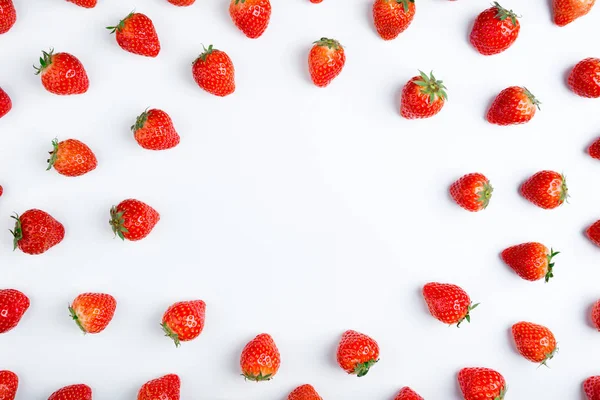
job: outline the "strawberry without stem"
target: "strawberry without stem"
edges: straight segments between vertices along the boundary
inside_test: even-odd
[[[517,273],[522,278],[529,281],[536,281],[544,278],[547,283],[553,276],[553,268],[555,265],[552,258],[561,253],[553,250],[548,251],[547,247],[540,243],[532,242],[509,247],[501,253],[502,260]]]
[[[583,388],[587,398],[587,400],[600,400],[600,376],[593,376],[586,379],[583,384]]]
[[[108,294],[96,293],[85,293],[77,296],[69,308],[70,315],[84,333],[96,334],[102,332],[108,326],[114,315],[117,303],[114,297]]]
[[[64,387],[58,390],[51,395],[48,400],[92,400],[92,391],[90,387],[84,384],[77,384]]]
[[[325,87],[329,85],[333,79],[337,77],[341,72],[345,64],[346,60],[344,48],[337,40],[325,38],[321,38],[320,40],[316,41],[310,51],[308,59],[309,73],[314,84],[319,87]]]
[[[496,371],[488,368],[465,368],[459,371],[457,379],[465,400],[503,400],[507,390],[507,386],[504,377]]]
[[[408,387],[403,387],[400,391],[394,400],[425,400],[421,396]]]
[[[15,328],[18,324],[30,305],[30,301],[28,297],[20,291],[13,289],[4,289],[0,291],[0,333],[5,333]]]
[[[53,167],[59,174],[71,177],[81,176],[93,170],[97,167],[97,160],[91,149],[86,145],[80,141],[74,139],[70,139],[60,142],[56,139],[52,140],[53,151],[49,152],[50,156],[47,169],[48,171]]]
[[[174,127],[171,119],[167,113],[158,109],[151,109],[145,111],[137,117],[136,122],[131,128],[135,139],[140,146],[146,149],[155,150],[163,150],[172,148],[179,144],[180,138]]]
[[[157,379],[152,380],[144,384],[140,389],[138,393],[137,400],[180,400],[180,378],[174,374],[169,374]]]
[[[5,91],[0,88],[0,118],[1,118],[9,112],[12,108],[12,102],[9,96]]]
[[[112,207],[110,213],[111,219],[109,222],[115,235],[120,237],[123,240],[137,241],[146,237],[160,220],[160,216],[158,212],[148,205],[138,200],[132,199],[127,199],[117,205]]]
[[[5,370],[0,371],[0,400],[14,400],[17,392],[19,380],[17,375],[11,371]]]
[[[395,38],[401,33],[408,28],[414,18],[416,8],[414,0],[375,0],[373,7],[373,11],[374,23],[377,31],[383,40],[391,40]]]
[[[528,122],[534,117],[536,110],[541,104],[529,90],[523,87],[514,86],[503,90],[495,99],[490,108],[487,114],[487,118],[488,122],[499,125],[505,125],[522,124]]]
[[[600,220],[593,224],[586,230],[586,234],[589,239],[595,244],[600,247]]]
[[[598,300],[593,306],[592,308],[591,317],[592,322],[595,328],[599,331],[600,331],[600,300]],[[600,395],[600,391],[598,394]]]
[[[43,51],[43,57],[40,58],[40,67],[33,67],[36,71],[36,75],[40,75],[43,86],[51,93],[59,95],[69,95],[85,93],[89,87],[89,81],[85,70],[81,62],[73,55],[66,53],[53,53],[53,48],[48,52]]]
[[[214,95],[222,97],[229,95],[235,91],[235,70],[232,62],[228,55],[224,52],[213,48],[213,45],[209,45],[208,49],[205,47],[203,52],[192,64],[192,73],[195,81],[201,88]]]
[[[502,7],[495,1],[494,6],[481,13],[477,18],[471,31],[470,38],[472,45],[476,48],[478,52],[484,55],[491,55],[501,53],[510,47],[516,40],[520,30],[520,26],[517,15],[511,10],[507,10]]]
[[[15,23],[17,18],[16,11],[12,0],[0,0],[0,34],[8,32],[12,27]]]
[[[371,367],[379,361],[379,347],[376,341],[364,334],[351,330],[344,332],[338,345],[337,352],[337,361],[339,366],[349,374],[355,374],[359,377],[366,376]]]
[[[474,212],[483,210],[487,207],[492,196],[493,188],[488,180],[483,174],[477,173],[472,173],[463,176],[451,185],[450,190],[450,194],[457,204],[468,211]]]
[[[401,114],[404,118],[411,119],[428,118],[438,113],[442,108],[447,98],[446,88],[441,80],[437,80],[434,76],[432,71],[428,77],[424,72],[420,71],[420,75],[412,78],[407,82],[403,89],[401,99]]]
[[[169,307],[163,316],[161,326],[166,336],[171,338],[178,348],[181,341],[190,341],[198,337],[201,333],[204,327],[205,321],[205,315],[206,305],[204,301],[200,300],[188,301],[175,303]]]
[[[12,217],[15,221],[15,227],[11,232],[14,237],[14,249],[18,248],[25,253],[33,255],[41,254],[58,244],[64,239],[65,231],[64,226],[49,214],[43,211],[36,209],[25,211],[21,216],[17,215]]]
[[[249,38],[257,38],[261,36],[267,28],[270,20],[271,10],[271,5],[269,0],[231,0],[229,11],[232,20],[237,27]]]
[[[515,344],[518,351],[527,360],[545,365],[547,361],[553,358],[557,350],[555,338],[551,331],[546,327],[528,322],[520,322],[512,325],[512,333]]]
[[[470,323],[470,311],[476,308],[479,303],[473,305],[468,295],[463,289],[456,285],[451,284],[433,283],[435,282],[424,285],[422,293],[431,314],[435,318],[444,323],[451,325],[456,324],[458,328],[464,320]]]
[[[160,43],[155,29],[151,19],[144,14],[132,12],[122,20],[121,20],[117,26],[107,27],[112,33],[116,33],[117,42],[121,48],[131,53],[151,57],[156,57],[160,51]]]
[[[317,392],[314,387],[308,384],[300,386],[293,390],[288,396],[287,400],[323,400],[321,396]]]
[[[594,5],[596,0],[553,0],[552,7],[553,5],[554,21],[558,26],[564,26],[585,15],[591,10]]]
[[[592,158],[600,160],[600,138],[598,138],[590,145],[588,149],[588,153]]]
[[[88,8],[94,8],[97,4],[97,0],[67,0],[67,1],[72,3],[81,7]]]
[[[273,378],[277,373],[281,363],[279,350],[271,336],[263,333],[257,336],[247,344],[242,351],[240,359],[240,365],[242,373],[246,380],[258,382],[263,381],[267,381]]]
[[[600,59],[596,58],[586,58],[578,63],[571,72],[568,79],[568,85],[574,92],[580,96],[590,98],[596,98],[600,97]]]
[[[193,4],[194,4],[195,0],[168,0],[168,2],[176,6],[183,7],[189,6]]]
[[[534,204],[544,209],[553,209],[558,207],[566,201],[569,195],[565,177],[563,175],[553,171],[540,171],[532,176],[521,185],[520,192],[525,198]]]

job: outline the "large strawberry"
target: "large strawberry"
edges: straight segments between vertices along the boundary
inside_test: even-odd
[[[291,392],[288,396],[287,400],[323,400],[321,396],[317,392],[313,386],[309,384],[305,384],[298,387]]]
[[[72,318],[83,332],[93,334],[102,332],[108,325],[112,319],[116,309],[117,303],[114,297],[108,294],[98,293],[84,293],[77,296],[73,302],[69,307],[69,311]]]
[[[115,26],[107,27],[112,33],[116,33],[116,38],[117,42],[121,48],[131,53],[149,57],[156,57],[160,51],[160,43],[155,29],[151,19],[144,14],[132,12],[128,15]]]
[[[12,27],[15,23],[17,18],[16,11],[14,6],[12,0],[0,0],[0,34],[8,32]]]
[[[488,122],[499,125],[505,125],[522,124],[530,121],[534,116],[541,103],[535,97],[529,90],[523,87],[512,86],[505,89],[495,98],[487,114],[487,118]]]
[[[213,48],[210,44],[207,50],[205,47],[203,53],[192,63],[192,70],[193,78],[200,87],[210,93],[222,97],[227,96],[235,91],[235,70],[232,62],[228,55],[224,52]]]
[[[553,0],[554,23],[560,26],[564,26],[585,15],[591,10],[594,5],[596,0]]]
[[[503,400],[507,390],[507,386],[504,377],[496,371],[488,368],[464,368],[459,371],[457,379],[465,400]]]
[[[598,302],[595,302],[592,308],[591,315],[591,320],[595,328],[599,331],[600,331],[600,300],[596,301]]]
[[[163,316],[161,326],[166,336],[171,338],[178,348],[181,341],[190,341],[198,337],[201,333],[204,327],[205,321],[205,315],[206,305],[204,301],[200,300],[186,301],[175,303],[169,307]]]
[[[438,113],[442,108],[447,98],[446,88],[441,80],[437,80],[434,76],[432,71],[428,77],[424,72],[420,71],[420,75],[412,78],[407,82],[402,91],[400,112],[403,117],[409,119],[429,118]]]
[[[379,361],[379,347],[376,341],[364,334],[351,330],[347,330],[342,336],[337,348],[337,361],[339,366],[349,374],[355,374],[359,377],[366,376],[371,367]]]
[[[521,194],[528,200],[539,207],[546,209],[553,209],[558,207],[564,203],[568,197],[568,189],[565,177],[557,172],[544,170],[535,174],[523,183],[520,189]]]
[[[131,128],[135,139],[140,146],[146,149],[155,150],[163,150],[172,148],[179,144],[180,138],[174,127],[170,116],[164,111],[157,109],[151,109],[145,111],[137,117],[135,124]]]
[[[0,292],[0,333],[5,333],[11,330],[17,326],[25,312],[27,311],[30,305],[30,301],[28,297],[20,291],[13,289],[2,289]]]
[[[457,204],[466,210],[473,212],[480,211],[487,207],[492,196],[493,188],[488,180],[483,174],[477,173],[470,173],[462,177],[450,186],[450,194]]]
[[[588,400],[600,400],[600,376],[593,376],[586,379],[583,384],[584,391]]]
[[[589,239],[595,244],[600,247],[600,220],[593,224],[586,230],[586,234]]]
[[[13,371],[4,370],[0,372],[0,400],[13,400],[15,399],[19,381],[18,377]]]
[[[41,75],[41,81],[46,90],[54,94],[65,95],[81,94],[86,92],[89,87],[89,80],[85,70],[81,62],[74,56],[68,53],[53,53],[53,48],[48,52],[43,51],[43,57],[40,58],[40,67],[34,67],[36,71],[36,75]]]
[[[150,206],[138,200],[132,199],[127,199],[117,205],[112,207],[110,211],[111,218],[109,222],[115,235],[120,237],[123,240],[137,241],[146,237],[160,220],[160,216],[158,212]]]
[[[269,0],[231,0],[229,11],[232,20],[237,27],[249,38],[257,38],[261,36],[267,28],[270,20],[271,12],[271,5]]]
[[[450,284],[445,284],[432,282],[424,285],[422,293],[430,312],[433,317],[446,324],[452,325],[456,324],[458,328],[464,320],[470,323],[470,311],[476,308],[479,304],[472,304],[469,296],[463,289],[456,285]]]
[[[476,19],[470,35],[470,40],[472,44],[478,52],[484,55],[491,55],[500,53],[508,49],[516,40],[520,30],[520,26],[517,15],[511,10],[504,9],[495,1],[492,7],[482,12]]]
[[[416,9],[414,0],[375,0],[373,6],[373,11],[374,23],[377,31],[383,40],[391,40],[395,38],[401,33],[408,28],[414,17]]]
[[[586,58],[578,63],[571,72],[568,79],[568,85],[574,92],[580,96],[590,98],[596,98],[600,97],[600,59],[596,58]]]
[[[36,209],[25,211],[21,216],[17,215],[12,217],[15,221],[15,227],[11,232],[14,237],[14,249],[18,248],[25,253],[33,255],[41,254],[58,244],[64,239],[65,231],[64,226],[49,214],[43,211]]]
[[[54,392],[47,400],[92,400],[92,389],[88,386],[84,384],[77,384],[64,387]]]
[[[85,144],[79,140],[71,139],[59,142],[56,138],[52,141],[53,149],[50,153],[47,170],[49,170],[53,167],[59,173],[66,176],[73,177],[79,176],[87,173],[93,170],[97,167],[97,160],[91,149]]]
[[[81,7],[88,8],[94,8],[97,4],[97,0],[66,0]]]
[[[539,363],[546,365],[547,361],[553,358],[557,350],[555,337],[549,329],[543,326],[528,322],[518,322],[512,326],[512,333],[515,344],[518,351],[523,357],[532,362]]]
[[[325,87],[329,85],[333,79],[337,77],[341,72],[345,64],[346,60],[344,48],[337,40],[325,38],[322,38],[315,42],[309,53],[308,62],[310,76],[314,84],[319,87]]]
[[[410,388],[408,387],[403,387],[397,395],[394,400],[424,400],[423,397],[422,397]]]
[[[12,103],[11,99],[7,93],[1,88],[0,89],[0,118],[1,118],[9,112],[12,108]]]
[[[137,400],[180,400],[180,378],[174,374],[169,374],[157,379],[152,380],[144,384],[140,389],[138,393]]]
[[[168,0],[168,2],[176,6],[182,7],[189,6],[193,4],[194,4],[195,0]]]
[[[258,382],[263,381],[267,381],[273,378],[278,371],[281,362],[279,350],[271,336],[263,333],[257,336],[247,344],[242,351],[240,359],[240,365],[242,373],[245,379]]]
[[[503,261],[517,273],[523,279],[531,281],[536,281],[544,278],[547,283],[553,276],[553,267],[556,265],[552,261],[554,257],[560,253],[553,250],[549,251],[547,247],[540,243],[533,242],[529,242],[510,247],[504,250],[501,254]]]

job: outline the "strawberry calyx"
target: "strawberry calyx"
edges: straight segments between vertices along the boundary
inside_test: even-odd
[[[540,364],[538,368],[542,366],[542,365],[548,368],[547,362],[553,358],[556,354],[558,351],[558,347],[557,347],[550,353],[546,354],[544,359]]]
[[[180,347],[180,342],[178,334],[177,334],[170,328],[166,322],[165,322],[161,324],[160,324],[162,328],[165,335],[173,340],[176,347]]]
[[[462,322],[465,320],[469,323],[471,322],[470,312],[476,308],[481,304],[479,303],[473,304],[471,303],[468,308],[465,316],[459,320],[456,326],[459,328]]]
[[[15,213],[15,215],[10,217],[14,219],[15,219],[15,226],[13,230],[9,230],[13,236],[14,237],[13,241],[14,247],[13,246],[13,251],[17,249],[18,245],[18,242],[23,238],[22,227],[20,219],[18,214]]]
[[[420,92],[430,97],[429,98],[429,103],[432,104],[439,99],[448,100],[446,88],[441,80],[437,80],[434,76],[432,71],[430,72],[430,76],[419,70],[420,76],[412,82],[422,88]]]
[[[568,187],[566,182],[566,178],[565,176],[561,174],[562,183],[561,185],[561,189],[560,200],[561,204],[566,201],[568,202],[568,199],[570,196],[568,192]]]
[[[83,326],[73,307],[69,306],[68,308],[70,313],[71,318],[75,321],[77,325],[84,334],[87,334],[87,332],[85,328]]]
[[[212,54],[215,49],[214,49],[212,43],[207,49],[203,44],[203,53],[200,54],[192,64],[194,64],[199,60],[206,61],[208,55]]]
[[[548,270],[545,276],[545,283],[549,282],[550,278],[554,277],[553,272],[553,268],[555,264],[556,263],[552,262],[552,258],[561,253],[557,251],[555,252],[552,248],[551,251],[549,255],[547,255],[548,269]]]
[[[106,27],[106,29],[110,30],[111,32],[110,31],[111,34],[116,32],[117,30],[120,32],[125,28],[125,24],[127,20],[135,14],[135,10],[130,13],[124,18],[115,26]]]
[[[136,120],[135,124],[131,126],[131,130],[135,133],[138,130],[143,128],[148,118],[148,108],[146,108],[146,110],[136,118]]]
[[[375,360],[373,359],[363,363],[358,363],[355,367],[353,373],[357,375],[357,377],[362,377],[366,375],[371,367],[376,364],[379,360]]]
[[[395,0],[396,2],[397,3],[403,5],[404,11],[404,12],[408,12],[409,10],[409,3],[414,3],[414,0]]]
[[[495,17],[503,21],[510,18],[511,21],[514,27],[517,23],[517,18],[518,18],[522,17],[513,12],[513,10],[508,10],[500,6],[498,2],[494,2],[493,4],[496,9],[497,9],[498,13]]]
[[[253,375],[249,373],[245,372],[241,375],[244,376],[245,380],[255,381],[256,382],[267,381],[271,380],[272,376],[272,374],[268,374],[264,375],[263,374],[261,370],[258,375]]]
[[[479,196],[478,201],[481,205],[484,210],[488,206],[493,192],[493,188],[491,185],[489,181],[488,181],[484,183],[483,188],[484,189],[479,192]]]
[[[522,87],[523,90],[525,95],[526,95],[532,104],[538,108],[538,110],[541,110],[540,106],[541,102],[538,100],[536,98],[526,87]]]
[[[343,47],[342,46],[337,40],[336,40],[323,37],[319,40],[313,43],[319,46],[326,47],[329,49],[337,50]]]
[[[117,210],[116,206],[113,206],[110,211],[111,220],[109,222],[112,228],[114,234],[123,240],[125,240],[124,233],[129,233],[128,229],[124,225],[125,221],[123,217],[124,212]]]
[[[46,70],[52,63],[54,49],[52,48],[48,51],[50,52],[42,51],[43,55],[43,56],[39,58],[40,66],[38,67],[34,65],[33,67],[35,70],[35,75],[38,75]]]
[[[57,159],[58,155],[58,143],[59,145],[57,138],[56,138],[52,140],[53,150],[54,151],[49,152],[50,156],[50,158],[46,161],[48,162],[48,166],[46,170],[50,170],[54,165]]]
[[[504,386],[501,390],[498,396],[493,399],[496,400],[504,400],[504,398],[508,389],[507,390],[507,386]]]
[[[244,4],[245,2],[245,0],[235,0],[235,4],[236,6],[239,2],[240,3]]]

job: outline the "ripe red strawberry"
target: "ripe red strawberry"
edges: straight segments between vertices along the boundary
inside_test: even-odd
[[[146,149],[153,150],[164,150],[172,148],[179,144],[180,138],[174,127],[170,116],[164,111],[157,109],[151,109],[145,111],[137,117],[136,122],[131,128],[134,135],[135,139],[140,146]]]
[[[48,400],[92,400],[92,389],[88,386],[84,384],[77,384],[64,387],[58,390],[51,395]]]
[[[112,319],[116,309],[117,303],[114,297],[108,294],[96,293],[85,293],[77,296],[69,308],[71,316],[81,330],[85,333],[95,334],[103,331],[108,325]]]
[[[123,240],[137,241],[146,237],[160,220],[160,216],[158,212],[148,205],[138,200],[132,199],[127,199],[117,205],[112,207],[110,212],[111,220],[109,221],[115,235],[120,237]]]
[[[344,332],[338,345],[337,352],[337,361],[339,366],[349,374],[355,374],[359,377],[366,376],[371,367],[379,361],[379,347],[376,341],[366,335],[352,330]]]
[[[535,174],[522,184],[520,190],[522,195],[528,200],[539,207],[546,209],[553,209],[563,204],[568,197],[568,189],[565,178],[563,175],[553,171],[542,171]]]
[[[192,63],[192,71],[194,79],[201,88],[214,95],[223,97],[235,92],[235,70],[232,62],[228,55],[224,52],[213,48],[210,44],[208,49],[204,48],[204,52]]]
[[[97,0],[66,0],[81,7],[88,8],[94,8],[97,4]]]
[[[568,79],[568,85],[574,92],[580,96],[590,98],[596,98],[600,97],[600,59],[596,58],[586,58],[578,63],[571,72]]]
[[[288,396],[287,400],[323,400],[321,396],[317,392],[314,387],[308,384],[300,386],[293,390]]]
[[[139,390],[137,400],[180,400],[180,378],[174,374],[169,374],[157,379],[152,380],[144,384]]]
[[[27,311],[30,305],[30,301],[28,297],[20,291],[13,289],[2,289],[0,292],[0,333],[5,333],[11,330],[17,326],[25,312]]]
[[[373,11],[374,23],[377,31],[383,40],[391,40],[395,38],[401,33],[408,28],[414,17],[416,9],[414,0],[375,0],[373,6]]]
[[[394,400],[425,400],[421,396],[408,387],[403,387],[400,391]]]
[[[81,94],[87,92],[89,85],[88,77],[82,63],[73,55],[66,53],[53,53],[53,48],[48,52],[43,51],[43,57],[40,58],[40,67],[34,67],[36,71],[36,75],[41,75],[41,81],[46,90],[54,94],[61,95],[66,95]]]
[[[593,224],[586,230],[586,234],[591,241],[598,246],[600,246],[600,220]]]
[[[511,10],[507,10],[502,7],[495,1],[492,7],[482,12],[476,19],[470,35],[470,40],[472,44],[478,52],[484,55],[491,55],[500,53],[508,49],[516,40],[520,30],[520,26],[517,15]]]
[[[451,185],[450,190],[450,194],[457,204],[466,210],[474,212],[483,210],[487,207],[491,198],[493,189],[489,181],[483,174],[477,173],[470,173],[462,177]]]
[[[48,171],[53,167],[59,174],[71,177],[81,176],[93,170],[97,167],[97,160],[91,149],[85,144],[80,141],[74,139],[70,139],[60,142],[56,139],[52,140],[53,151],[49,152],[50,156],[47,169]]]
[[[458,381],[465,400],[503,400],[507,390],[507,386],[504,377],[496,371],[488,368],[462,368],[458,374]]]
[[[553,0],[554,23],[559,26],[564,26],[585,15],[591,10],[594,5],[596,0]]]
[[[522,124],[528,122],[534,117],[536,110],[541,104],[529,90],[523,87],[512,86],[500,92],[492,104],[487,114],[487,118],[488,122],[499,125],[505,125]]]
[[[267,381],[273,378],[276,374],[279,368],[281,360],[279,351],[274,341],[270,335],[266,334],[259,334],[245,346],[241,354],[240,363],[242,374],[245,379],[258,382],[263,381]]]
[[[0,184],[0,196],[2,196],[3,192],[3,188]]]
[[[25,211],[20,217],[18,215],[11,217],[16,220],[14,230],[11,231],[14,237],[14,249],[18,248],[25,253],[33,255],[41,254],[58,244],[64,239],[65,231],[64,226],[49,214],[43,211],[36,209]]]
[[[17,375],[11,371],[5,370],[0,371],[0,400],[13,400],[15,399],[19,381]]]
[[[588,149],[588,153],[592,158],[600,160],[600,138],[598,138],[589,147]]]
[[[310,0],[311,3],[317,4],[322,2],[324,0]]]
[[[169,2],[170,3],[176,6],[178,6],[183,7],[192,5],[195,1],[196,0],[168,0]]]
[[[404,118],[411,119],[428,118],[438,113],[442,108],[447,99],[446,88],[441,80],[438,81],[431,72],[429,77],[420,70],[420,76],[416,76],[410,79],[403,88],[401,99],[401,114]]]
[[[116,33],[117,42],[121,48],[131,53],[149,57],[156,57],[160,51],[160,43],[155,29],[151,19],[144,14],[132,12],[122,20],[115,26],[107,27],[112,33]]]
[[[204,327],[205,321],[205,315],[206,305],[204,301],[200,300],[194,300],[175,303],[169,307],[163,316],[161,326],[166,336],[171,338],[178,348],[181,341],[190,341],[198,337],[201,333]]]
[[[255,39],[261,36],[267,28],[270,20],[271,12],[271,5],[269,0],[231,0],[229,11],[231,18],[234,23],[247,37]]]
[[[9,96],[5,91],[0,88],[0,118],[1,118],[9,112],[12,108],[12,102]]]
[[[553,358],[557,350],[555,338],[551,331],[546,327],[528,322],[518,322],[512,326],[512,333],[515,344],[518,351],[523,357],[530,361],[546,365],[547,361]]]
[[[540,243],[532,242],[509,247],[501,253],[502,260],[517,273],[522,278],[529,281],[536,281],[545,278],[545,283],[554,276],[553,273],[554,262],[552,262],[553,257],[561,253],[553,250],[549,251],[547,247]]]
[[[600,331],[600,300],[599,300],[593,305],[591,315],[591,319],[595,328],[599,331]],[[600,396],[600,391],[599,394]]]
[[[14,6],[12,0],[0,0],[0,34],[8,32],[12,27],[15,23],[17,18],[16,11]]]
[[[423,296],[428,306],[430,312],[432,316],[442,322],[450,325],[457,324],[457,328],[465,320],[470,323],[470,311],[476,308],[479,303],[473,305],[468,295],[463,289],[456,285],[451,284],[433,283],[427,283],[423,288]]]
[[[584,382],[583,386],[585,394],[586,394],[587,400],[600,400],[600,376],[594,376],[587,378]]]
[[[345,64],[346,59],[344,49],[337,40],[325,38],[322,38],[315,42],[309,54],[308,61],[309,70],[313,83],[319,87],[325,87],[329,85],[333,79],[337,77],[341,72]]]

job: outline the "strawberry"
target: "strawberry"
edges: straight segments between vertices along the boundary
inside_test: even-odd
[[[287,400],[323,400],[321,396],[317,392],[314,387],[308,384],[300,386],[293,390],[288,396]]]
[[[12,27],[15,23],[17,18],[16,11],[14,6],[12,0],[0,0],[0,34],[8,32]]]
[[[146,237],[160,220],[160,216],[158,212],[148,205],[138,200],[132,199],[127,199],[117,205],[112,207],[110,211],[111,220],[109,222],[115,235],[118,236],[123,240],[137,241]]]
[[[19,218],[19,215],[11,217],[16,220],[14,230],[11,231],[14,237],[14,249],[18,248],[25,253],[33,255],[41,254],[58,244],[64,239],[65,231],[64,226],[49,214],[43,211],[36,209],[25,211]]]
[[[84,384],[77,384],[64,387],[56,391],[50,396],[48,400],[92,400],[92,389],[88,386]]]
[[[112,33],[116,33],[116,38],[117,42],[121,48],[131,53],[149,57],[156,57],[160,51],[160,43],[155,29],[151,19],[144,14],[132,12],[128,15],[115,26],[107,27]]]
[[[280,365],[280,353],[274,341],[270,335],[262,333],[258,335],[245,346],[241,354],[240,363],[242,374],[246,380],[256,381],[257,382],[271,380],[276,374]]]
[[[97,4],[97,0],[67,0],[67,1],[72,3],[81,7],[88,8],[94,8]]]
[[[470,35],[471,44],[475,47],[478,52],[484,55],[491,55],[500,53],[508,49],[516,40],[520,30],[520,26],[517,15],[511,10],[507,10],[502,7],[495,1],[492,7],[482,12],[476,19]]]
[[[53,53],[53,48],[48,52],[43,51],[43,56],[40,60],[40,67],[34,67],[36,71],[36,75],[41,75],[41,81],[46,90],[54,94],[61,95],[66,95],[81,94],[87,92],[89,85],[88,77],[82,63],[73,55],[66,53]]]
[[[180,378],[174,374],[169,374],[160,378],[152,380],[144,384],[139,390],[137,400],[180,400]]]
[[[487,114],[487,120],[491,123],[504,126],[506,125],[521,124],[528,122],[534,117],[536,110],[541,104],[529,90],[523,87],[512,86],[500,92],[492,104]]]
[[[1,118],[9,112],[12,108],[12,103],[11,99],[7,93],[1,88],[0,89],[0,118]]]
[[[441,80],[438,81],[431,72],[429,77],[420,70],[420,75],[412,78],[407,82],[402,91],[400,112],[403,117],[409,119],[429,118],[438,113],[442,108],[447,99],[446,88]]]
[[[204,327],[205,321],[205,315],[206,305],[204,301],[200,300],[188,301],[175,303],[169,307],[163,316],[161,326],[166,336],[171,338],[178,348],[181,341],[190,341],[198,337],[201,333]]]
[[[539,207],[546,209],[553,209],[563,204],[568,197],[568,189],[565,178],[563,175],[553,171],[542,171],[535,174],[523,183],[520,189],[521,194],[528,200]]]
[[[496,371],[488,368],[464,368],[459,371],[457,379],[465,400],[503,400],[507,390],[507,386],[504,377]]]
[[[164,111],[157,109],[151,109],[145,111],[137,117],[136,122],[131,128],[134,135],[135,139],[140,146],[146,149],[153,150],[164,150],[172,148],[179,144],[180,138],[174,127],[170,116]]]
[[[88,333],[93,334],[100,333],[108,326],[114,315],[117,304],[115,298],[109,294],[95,293],[85,293],[77,296],[69,308],[70,314],[72,318],[77,324],[84,334]]]
[[[466,210],[473,212],[480,211],[486,208],[488,205],[492,195],[493,189],[489,181],[483,174],[477,173],[470,173],[462,177],[451,185],[450,190],[450,194],[457,204]]]
[[[591,315],[591,319],[594,326],[599,332],[600,330],[600,300],[593,305]],[[598,394],[600,395],[600,391]]]
[[[553,268],[555,264],[552,262],[552,258],[561,253],[553,250],[548,251],[547,247],[540,243],[531,242],[510,247],[504,250],[501,254],[502,260],[518,274],[522,278],[529,281],[536,281],[544,278],[547,283],[553,276]]]
[[[210,44],[208,49],[204,48],[204,52],[192,63],[192,71],[194,79],[201,88],[212,94],[222,97],[229,95],[235,91],[235,70],[232,62],[228,55],[224,52],[213,48]]]
[[[374,23],[377,31],[383,40],[392,40],[409,27],[414,17],[416,9],[414,0],[375,0],[373,6],[373,11]]]
[[[585,394],[586,394],[587,400],[600,400],[600,376],[594,376],[587,378],[584,382],[583,386]]]
[[[337,40],[325,38],[322,38],[315,42],[309,54],[308,61],[309,71],[312,80],[315,85],[319,87],[326,87],[340,74],[345,64],[346,58],[344,48]]]
[[[247,37],[255,39],[261,36],[267,28],[270,20],[271,10],[271,5],[269,0],[231,0],[229,11],[231,18],[234,23]]]
[[[600,220],[593,224],[586,230],[586,234],[589,239],[595,244],[600,247]]]
[[[3,192],[3,188],[0,184],[0,196],[2,196]]]
[[[405,387],[400,390],[400,391],[394,400],[424,400],[424,399],[410,388],[409,387]]]
[[[470,311],[476,308],[479,303],[473,305],[468,295],[463,289],[456,285],[451,284],[433,283],[434,282],[425,284],[422,293],[431,314],[435,318],[444,323],[451,325],[456,324],[458,328],[464,320],[470,323]]]
[[[598,138],[590,145],[588,149],[588,153],[592,158],[600,160],[600,138]]]
[[[553,0],[552,7],[553,5],[554,19],[555,24],[559,26],[564,26],[585,15],[591,10],[594,5],[596,0]]]
[[[518,351],[523,357],[532,362],[539,363],[546,365],[547,361],[553,358],[557,350],[556,341],[551,331],[546,327],[528,322],[518,322],[512,326],[512,333],[515,344]]]
[[[316,4],[320,3],[324,0],[310,0],[311,3]]]
[[[14,373],[8,370],[0,371],[0,400],[13,400],[15,399],[19,381],[18,376]]]
[[[47,169],[48,171],[53,167],[59,174],[71,177],[81,176],[93,170],[97,167],[97,160],[91,149],[86,145],[80,141],[74,139],[70,139],[60,142],[56,139],[52,140],[53,151],[49,152],[50,156]]]
[[[600,59],[596,58],[586,58],[578,63],[571,72],[568,79],[568,85],[577,95],[589,98],[596,98],[600,97]]]
[[[379,361],[379,347],[376,341],[366,335],[352,330],[344,332],[338,345],[337,352],[337,361],[339,366],[349,374],[355,374],[359,377],[366,376],[371,367]]]
[[[28,297],[20,291],[13,289],[2,289],[0,292],[0,333],[5,333],[11,330],[17,326],[25,312],[27,311],[30,305],[30,301]]]
[[[194,4],[195,0],[168,0],[168,2],[176,6],[183,7],[189,6],[193,4]]]

